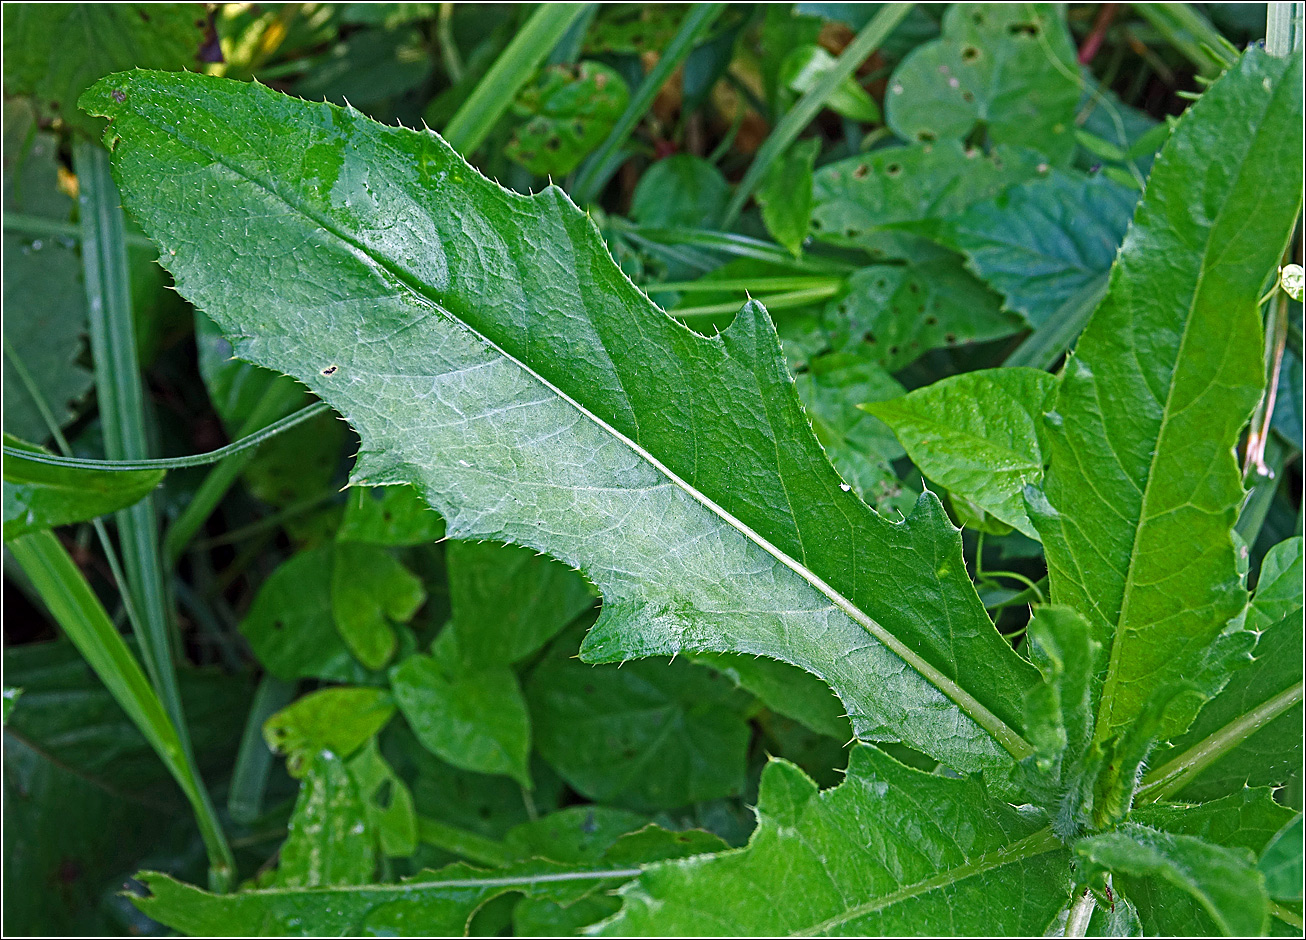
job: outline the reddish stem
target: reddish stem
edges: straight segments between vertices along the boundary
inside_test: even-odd
[[[1108,29],[1116,14],[1119,3],[1104,3],[1101,8],[1092,28],[1082,44],[1078,54],[1078,62],[1082,65],[1089,65],[1100,49]]]

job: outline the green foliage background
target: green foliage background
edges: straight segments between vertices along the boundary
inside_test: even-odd
[[[1266,5],[506,4],[5,4],[4,161],[5,696],[5,932],[14,933],[462,934],[869,933],[1260,933],[1301,927],[1301,304],[1275,287],[1277,265],[1300,255],[1300,49],[1283,59],[1253,48],[1266,34]],[[200,453],[266,428],[318,399],[332,407],[208,466],[85,469],[42,462],[41,448],[100,460]]]

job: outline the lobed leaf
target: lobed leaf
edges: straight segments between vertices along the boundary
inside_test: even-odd
[[[845,490],[811,434],[764,309],[748,303],[723,335],[702,338],[663,314],[624,279],[589,221],[555,188],[523,198],[481,178],[435,135],[379,126],[353,111],[295,101],[258,86],[196,76],[138,72],[103,81],[85,96],[88,108],[112,116],[116,170],[127,202],[160,245],[180,289],[229,331],[241,357],[298,377],[347,416],[363,438],[355,482],[413,482],[446,519],[450,536],[524,543],[581,569],[604,594],[603,615],[582,650],[597,662],[699,649],[760,654],[795,663],[827,680],[844,699],[859,736],[902,739],[963,771],[1006,765],[1029,750],[1016,731],[1019,697],[1032,672],[991,625],[966,574],[959,539],[935,497],[924,495],[909,520],[890,524]]]

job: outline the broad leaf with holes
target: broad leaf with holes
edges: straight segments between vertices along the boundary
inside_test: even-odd
[[[944,221],[965,211],[971,205],[991,198],[1014,185],[1049,172],[1039,153],[1020,147],[998,146],[987,156],[956,141],[946,139],[935,144],[885,148],[823,166],[814,174],[812,224],[814,238],[840,245],[865,248],[875,257],[910,257],[914,237],[936,237],[945,231]]]
[[[941,38],[919,47],[906,57],[892,75],[886,99],[886,122],[901,138],[912,141],[962,140],[980,123],[990,142],[1036,146],[1055,161],[1067,163],[1075,148],[1073,124],[1080,97],[1080,82],[1072,39],[1064,21],[1053,4],[1017,3],[953,4],[944,15]]]

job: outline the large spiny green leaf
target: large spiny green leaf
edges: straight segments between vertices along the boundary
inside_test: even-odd
[[[993,629],[966,575],[959,538],[935,496],[926,494],[906,522],[894,524],[873,513],[838,479],[813,436],[764,309],[750,302],[723,335],[703,338],[663,314],[621,275],[591,222],[555,187],[525,198],[483,179],[434,134],[380,126],[354,111],[297,101],[259,86],[189,75],[135,71],[105,79],[83,97],[88,110],[111,117],[116,171],[127,204],[158,243],[181,292],[216,319],[243,358],[297,377],[346,416],[363,440],[355,482],[414,483],[446,518],[451,537],[496,539],[532,546],[583,570],[604,594],[603,614],[582,650],[594,662],[698,649],[753,653],[800,664],[837,688],[862,738],[903,738],[962,771],[1003,764],[1030,751],[1017,733],[1020,697],[1035,674]]]
[[[1189,679],[1198,683],[1198,692],[1171,706],[1162,737],[1184,730],[1204,696],[1218,689],[1232,663],[1246,655],[1252,634],[1223,631],[1247,604],[1230,532],[1244,495],[1232,450],[1264,383],[1257,299],[1292,230],[1301,201],[1301,59],[1276,60],[1253,48],[1184,115],[1153,168],[1148,187],[1111,275],[1109,290],[1067,363],[1056,403],[1048,418],[1050,465],[1041,493],[1030,491],[1030,512],[1046,546],[1054,602],[1074,607],[1086,616],[1107,652],[1095,740],[1103,741],[1127,727],[1155,693]]]

